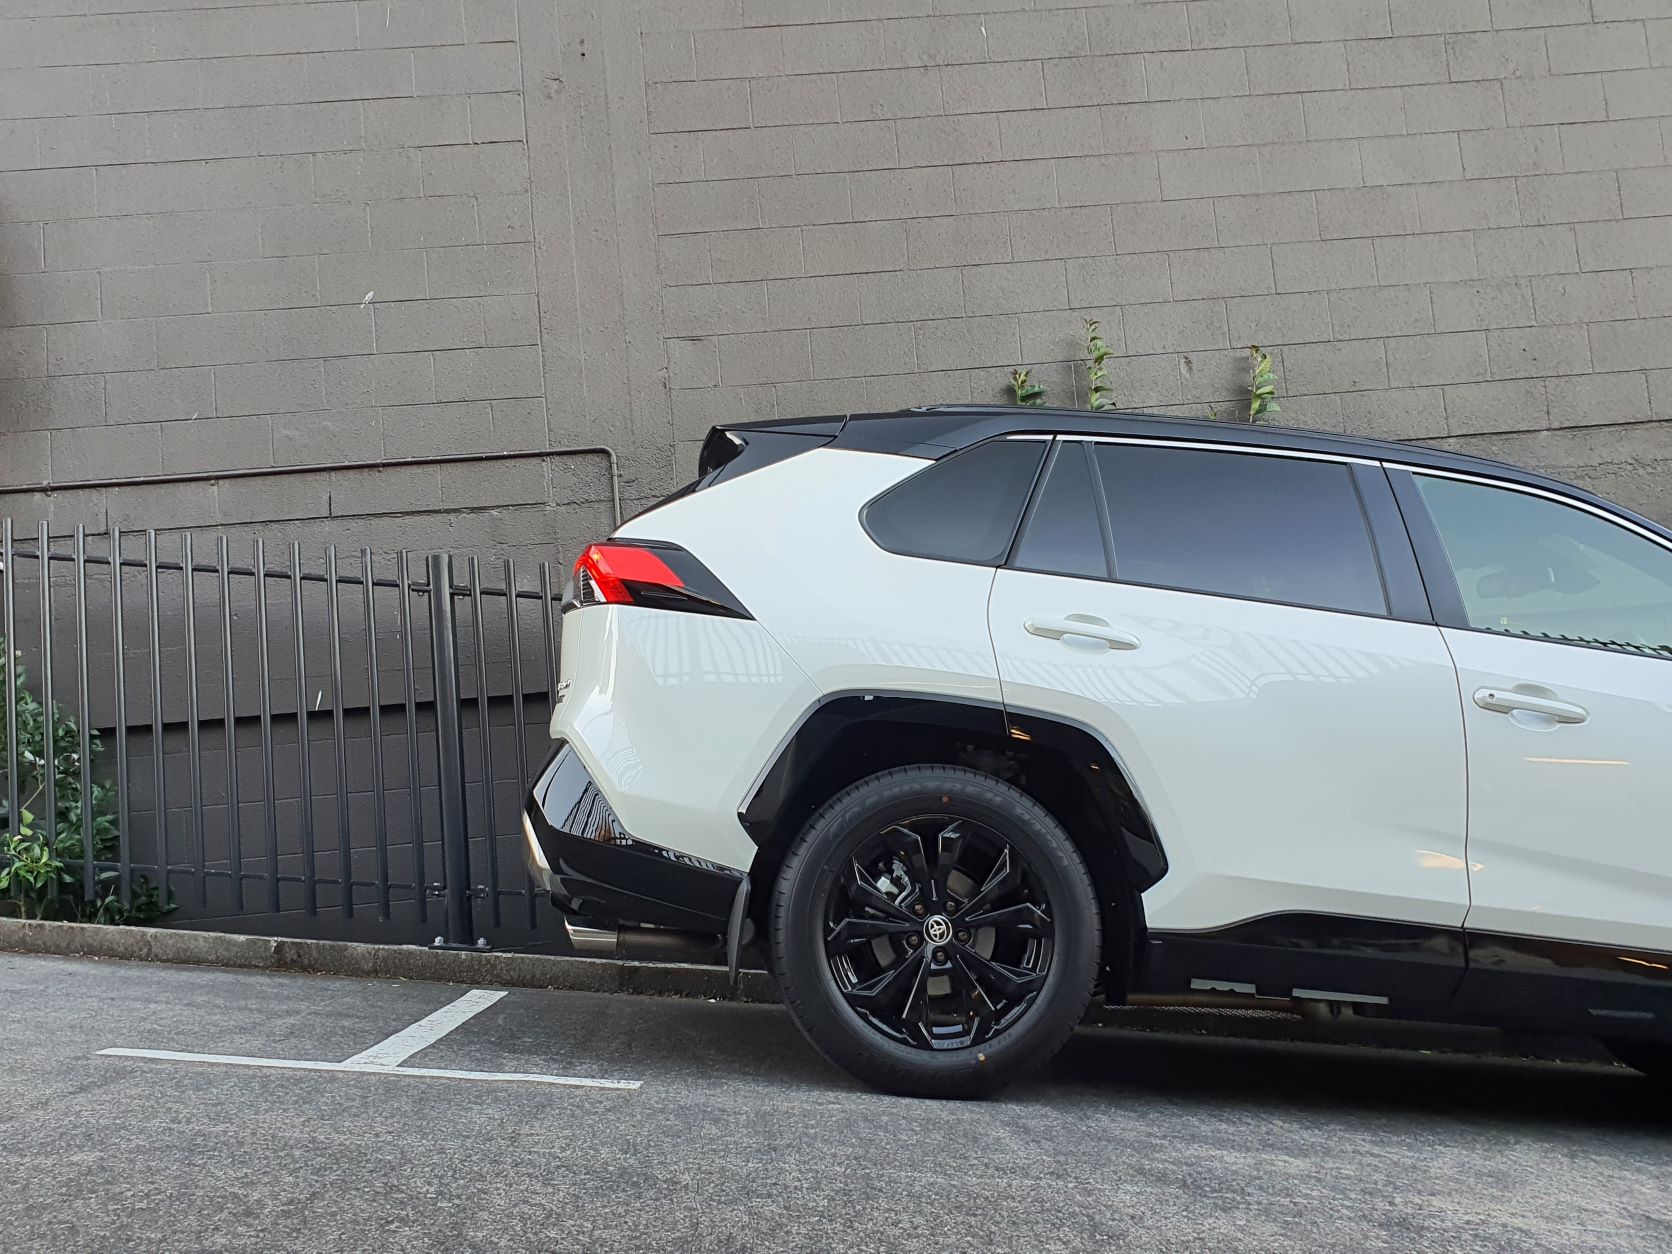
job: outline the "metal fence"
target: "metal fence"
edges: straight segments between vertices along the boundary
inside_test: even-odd
[[[481,563],[476,557],[340,554],[333,545],[311,569],[297,544],[272,553],[260,539],[235,547],[228,538],[140,533],[18,537],[7,519],[0,530],[0,631],[5,639],[0,859],[17,836],[55,850],[84,916],[167,908],[166,922],[294,936],[503,945],[553,937],[521,864],[519,807],[543,756],[556,682],[557,604],[550,564]]]

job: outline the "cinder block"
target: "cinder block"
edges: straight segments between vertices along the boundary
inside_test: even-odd
[[[1230,341],[1224,300],[1174,300],[1168,304],[1124,307],[1123,316],[1127,351],[1136,354],[1191,352],[1227,348]]]
[[[1475,277],[1478,271],[1472,236],[1466,232],[1415,235],[1396,238],[1382,238],[1374,241],[1378,281],[1385,284],[1424,282],[1438,282]]]
[[[1406,130],[1404,99],[1399,88],[1362,88],[1346,91],[1309,93],[1303,96],[1307,137],[1313,139],[1334,139],[1373,136],[1403,135]]]
[[[475,200],[467,196],[429,197],[383,201],[370,206],[372,249],[385,250],[474,244],[479,242]]]
[[[1480,33],[1451,34],[1446,37],[1448,70],[1452,81],[1519,78],[1540,76],[1549,72],[1544,33],[1539,30],[1511,30]]]
[[[526,243],[428,250],[428,294],[433,297],[479,296],[531,292],[535,290],[535,266],[532,246]]]
[[[908,265],[915,269],[935,268],[970,263],[1004,262],[1012,259],[1008,214],[992,213],[917,220],[906,223]]]
[[[783,38],[780,30],[773,27],[696,32],[695,40],[698,77],[704,79],[739,79],[781,74],[784,70]]]
[[[786,330],[749,334],[724,336],[719,340],[722,382],[728,386],[755,383],[776,383],[812,378],[810,337],[807,330]]]
[[[158,363],[163,367],[205,366],[221,363],[245,362],[263,359],[266,355],[265,325],[262,314],[253,312],[188,315],[158,319],[157,324]]]
[[[1421,285],[1336,290],[1328,293],[1329,323],[1330,331],[1317,339],[1367,339],[1380,337],[1420,335],[1434,330],[1433,314],[1428,288]]]
[[[1094,107],[1055,108],[998,115],[1004,156],[1011,159],[1058,156],[1068,157],[1098,154],[1104,151],[1102,135],[1102,112]]]
[[[885,168],[898,164],[898,151],[895,139],[895,125],[890,122],[854,122],[841,124],[788,128],[793,140],[794,168],[799,173],[827,173]]]
[[[1624,216],[1631,217],[1655,216],[1664,213],[1668,205],[1672,203],[1672,165],[1657,168],[1624,170],[1618,173],[1620,203]],[[1613,216],[1604,212],[1593,216],[1599,218]],[[1603,174],[1592,177],[1605,179],[1611,176]]]
[[[293,360],[217,366],[213,369],[214,409],[222,416],[324,410],[324,368],[320,361]]]
[[[960,270],[953,268],[939,269],[916,269],[905,275],[886,273],[857,275],[862,320],[867,323],[903,322],[930,319],[962,318],[964,310]]]
[[[211,371],[205,368],[189,368],[106,374],[102,380],[108,404],[108,417],[113,424],[142,423],[188,419],[215,412],[215,396]]]
[[[1221,245],[1260,244],[1320,239],[1316,194],[1309,192],[1223,196],[1214,202],[1218,239]]]
[[[1502,85],[1495,81],[1415,86],[1405,88],[1403,94],[1407,128],[1412,134],[1501,128],[1506,124]]]
[[[201,265],[155,266],[103,271],[99,276],[99,307],[105,317],[122,318],[208,312],[210,307],[207,268]]]
[[[1559,127],[1563,167],[1569,171],[1612,170],[1643,166],[1662,166],[1666,159],[1658,119],[1642,118],[1630,120],[1566,124]]]
[[[1593,368],[1600,372],[1672,367],[1672,318],[1609,322],[1598,322],[1589,327]]]
[[[417,47],[464,43],[466,38],[462,6],[454,0],[359,0],[359,46],[363,48]]]
[[[1256,188],[1260,186],[1259,150],[1249,147],[1159,153],[1158,158],[1162,198],[1169,200],[1211,197],[1229,188]]]
[[[1344,45],[1339,42],[1301,43],[1282,46],[1249,48],[1246,52],[1250,91],[1256,94],[1343,89],[1349,87],[1348,64]]]
[[[131,266],[135,260],[144,259],[154,264],[229,259],[261,254],[261,220],[255,213],[236,211],[57,221],[45,224],[46,262],[51,269],[105,269]]]
[[[130,115],[98,115],[87,117],[44,118],[37,121],[0,123],[0,169],[89,166],[143,159],[149,154],[145,117]]]
[[[901,333],[900,327],[886,325],[840,327],[815,330],[811,336],[812,372],[815,379],[863,377],[884,373],[904,373],[916,370],[915,338]]]
[[[1272,247],[1277,292],[1308,292],[1373,286],[1377,281],[1375,256],[1371,240],[1345,239],[1331,241],[1279,244]]]
[[[841,117],[837,76],[808,74],[787,77],[755,79],[748,83],[752,124],[757,127],[835,122]]]
[[[977,367],[990,367],[996,362],[1015,361],[1019,359],[1020,340],[1018,319],[1012,315],[919,323],[914,329],[919,370],[938,370]]]
[[[719,363],[717,342],[713,339],[676,338],[665,341],[668,363],[668,379],[670,388],[705,387],[717,387],[719,383]]]
[[[1605,271],[1585,274],[1566,273],[1545,275],[1532,280],[1537,322],[1547,325],[1617,320],[1636,317],[1638,313],[1634,292],[1633,275],[1628,271]]]
[[[362,103],[365,144],[370,149],[390,149],[468,143],[471,139],[468,103],[465,97],[435,97],[369,100]]]
[[[298,205],[281,209],[269,210],[261,214],[261,254],[267,256],[293,256],[366,251],[369,247],[369,218],[365,205]]]
[[[956,204],[952,171],[943,167],[856,173],[849,175],[854,219],[867,221],[950,213]],[[1000,165],[991,167],[957,167],[960,171],[986,168],[1003,169]]]
[[[1172,253],[1169,258],[1172,284],[1175,300],[1186,300],[1216,296],[1221,297],[1247,296],[1274,292],[1275,284],[1270,248],[1263,245],[1195,249]]]
[[[790,174],[795,171],[796,149],[795,133],[803,128],[776,127],[713,132],[700,135],[703,177],[711,179],[733,179]]]
[[[1460,136],[1464,173],[1471,179],[1558,173],[1563,167],[1557,127],[1531,127],[1465,133]]]
[[[37,431],[100,425],[106,418],[106,383],[131,376],[117,375],[83,375],[52,378],[25,378],[12,381],[7,386],[7,422],[12,431]]]
[[[216,263],[208,267],[211,308],[217,312],[275,309],[317,304],[319,300],[318,264],[314,257],[299,257]]]
[[[1407,387],[1371,393],[1360,393],[1348,398],[1318,398],[1335,404],[1342,423],[1342,430],[1349,434],[1400,440],[1429,439],[1446,433],[1442,387]]]
[[[1506,277],[1568,273],[1576,272],[1579,268],[1573,226],[1553,225],[1475,231],[1475,250],[1482,277]]]
[[[1383,341],[1373,340],[1293,346],[1285,348],[1282,365],[1285,390],[1296,395],[1359,391],[1387,388],[1388,374]]]
[[[1586,74],[1503,80],[1501,85],[1508,125],[1520,127],[1605,119],[1608,115],[1601,75]]]
[[[938,71],[944,112],[951,115],[1043,108],[1046,103],[1043,70],[1039,61],[995,62],[974,74],[962,67],[945,67]]]
[[[1668,218],[1636,218],[1619,222],[1578,223],[1576,228],[1581,267],[1586,270],[1618,269],[1645,266],[1672,265],[1672,234]]]
[[[1484,381],[1493,375],[1489,369],[1486,332],[1472,331],[1396,338],[1387,340],[1385,346],[1393,376],[1418,377],[1425,383],[1442,385]]]
[[[403,302],[380,302],[375,307],[375,351],[401,353],[437,349],[480,347],[486,342],[481,303],[470,297]],[[346,353],[368,351],[364,347],[341,350]]]
[[[428,291],[425,258],[421,250],[352,254],[332,257],[320,267],[321,302],[328,304],[354,304],[378,299],[398,300],[422,298]]]
[[[484,342],[487,347],[503,347],[540,344],[539,306],[537,299],[532,293],[481,298],[480,303],[484,328]]]
[[[1105,106],[1102,117],[1104,141],[1110,153],[1137,153],[1193,147],[1202,142],[1205,135],[1201,102],[1193,100],[1186,100]]]
[[[422,150],[423,195],[501,193],[525,192],[528,186],[528,165],[525,145],[520,143],[433,147]]]
[[[1592,0],[1491,0],[1493,26],[1498,29],[1525,27],[1569,25],[1592,20]],[[1600,13],[1600,6],[1598,16],[1608,20]]]
[[[11,275],[42,271],[45,265],[44,227],[41,223],[0,223],[0,272]]]
[[[1307,139],[1304,106],[1307,94],[1297,93],[1228,98],[1200,102],[1202,118],[1202,144],[1211,147],[1236,146],[1278,142],[1298,142]]]
[[[226,418],[203,418],[191,423],[166,423],[160,425],[163,470],[172,473],[190,473],[202,471],[270,467],[273,463],[271,420],[265,415]]]
[[[1535,320],[1530,280],[1521,278],[1429,284],[1429,289],[1435,315],[1435,329],[1442,332],[1490,329],[1531,325]]]
[[[414,95],[413,53],[407,50],[379,50],[329,52],[310,54],[306,62],[306,80],[310,96],[319,101],[373,99]]]
[[[1093,54],[1153,52],[1188,49],[1192,46],[1186,5],[1180,0],[1174,2],[1091,8],[1086,12],[1090,49]]]
[[[1058,204],[1062,206],[1102,205],[1160,200],[1161,192],[1157,154],[1139,152],[1059,159],[1055,165]]]
[[[481,43],[512,40],[518,36],[516,0],[464,0],[464,8],[467,38],[473,43]]]
[[[1492,330],[1486,331],[1492,376],[1499,379],[1544,377],[1588,372],[1592,367],[1589,345],[1584,327],[1559,326],[1549,327]]]
[[[1647,317],[1672,317],[1672,267],[1643,267],[1632,272],[1633,286],[1638,314]]]
[[[374,351],[373,314],[371,307],[351,306],[328,306],[322,307],[269,311],[265,316],[268,360],[280,360],[350,355]]]
[[[795,228],[771,228],[716,233],[708,237],[708,256],[714,282],[719,283],[797,276],[803,273],[802,233]]]
[[[920,68],[855,72],[838,76],[836,80],[840,119],[844,121],[858,121],[921,117],[940,114],[943,110],[940,73],[924,73]]]
[[[759,194],[758,221],[739,220],[749,216],[735,200],[727,202],[724,207],[732,220],[719,228],[757,225],[770,226],[809,225],[849,221],[854,215],[854,203],[850,190],[850,176],[843,174],[762,179],[746,186],[753,206],[753,196]],[[670,227],[662,223],[659,206],[658,228],[666,232]],[[695,229],[687,226],[671,229]]]
[[[1079,207],[1022,211],[1009,215],[1011,251],[1017,262],[1055,258],[1104,256],[1114,250],[1110,210],[1102,206]]]
[[[260,6],[244,10],[249,26],[247,48],[239,49],[258,55],[352,49],[358,45],[369,46],[374,27],[362,33],[357,27],[355,4],[345,3],[320,3],[300,14],[282,6]],[[378,21],[388,12],[392,21],[398,5],[390,4],[387,9],[379,6]],[[235,28],[225,33],[236,38]],[[199,53],[195,55],[223,55],[218,53]],[[216,17],[233,17],[229,12]]]
[[[13,487],[50,481],[49,432],[41,431],[0,435],[0,485]],[[20,503],[14,494],[10,507],[16,509]]]
[[[0,292],[0,325],[31,325],[74,322],[96,319],[100,316],[98,275],[90,270],[65,273],[24,274],[5,277]]]
[[[991,48],[991,59],[1033,59],[1038,55],[1058,55],[1047,51],[1024,54],[1014,51],[1035,36],[1018,32],[1009,48],[1001,38],[989,40],[987,31],[1010,16],[1047,16],[998,14],[985,19],[979,16],[964,16],[901,18],[878,23],[882,47],[882,58],[878,66],[902,66],[986,65]],[[1045,35],[1041,48],[1054,48],[1050,35]],[[1081,52],[1087,51],[1082,33],[1078,47]],[[900,12],[896,4],[886,11],[891,14]]]
[[[1653,416],[1646,373],[1631,372],[1548,379],[1546,389],[1552,420],[1559,427],[1648,421]]]
[[[696,75],[694,35],[687,31],[646,31],[640,35],[641,54],[644,75],[647,83],[695,80]]]
[[[983,21],[986,31],[986,43],[993,60],[1035,60],[1045,58],[1084,57],[1091,50],[1088,38],[1086,14],[1083,10],[1068,8],[1036,12],[992,12],[1006,5],[992,5]]]
[[[1444,389],[1447,426],[1450,433],[1456,435],[1490,432],[1541,429],[1549,425],[1549,411],[1544,380],[1530,379],[1504,382],[1479,383],[1451,386]]]
[[[681,336],[705,336],[760,331],[766,329],[766,308],[764,284],[760,282],[718,283],[708,286],[669,289],[663,293],[664,329],[665,334]]]
[[[1368,185],[1436,182],[1464,177],[1464,170],[1458,134],[1425,134],[1366,139],[1358,141],[1363,163],[1364,182]],[[1467,139],[1482,132],[1474,132],[1462,138]]]
[[[810,226],[800,229],[800,252],[806,273],[811,275],[903,270],[906,266],[908,223],[881,220],[877,222]]]
[[[1173,297],[1167,253],[1148,253],[1123,256],[1089,258],[1078,260],[1068,270],[1071,305],[1076,308],[1096,308],[1134,304],[1153,304],[1170,301]]]
[[[1349,84],[1355,88],[1402,86],[1414,84],[1443,84],[1448,79],[1444,39],[1436,34],[1390,39],[1353,40],[1345,45]]]
[[[964,267],[963,274],[965,313],[973,316],[1067,308],[1068,302],[1067,271],[1062,260],[1042,260]]]
[[[160,424],[155,423],[125,422],[114,426],[55,429],[50,434],[50,460],[53,480],[57,482],[161,473],[162,467]]]
[[[649,137],[649,164],[653,185],[700,180],[703,176],[701,135],[696,133],[655,134]]]
[[[1379,186],[1373,187],[1318,191],[1316,198],[1320,236],[1325,239],[1356,238],[1413,233],[1420,229],[1417,195],[1413,187]]]
[[[436,382],[431,353],[412,353],[333,358],[323,363],[325,406],[334,409],[348,409],[380,406],[428,403],[436,399]]]
[[[852,325],[860,321],[857,282],[853,276],[839,275],[772,280],[765,283],[768,330],[802,329],[818,326]]]
[[[41,378],[47,374],[47,329],[43,327],[23,327],[19,328],[0,328],[0,379],[12,380],[30,378]],[[5,473],[4,460],[0,457],[0,475]]]
[[[1290,0],[1289,6],[1293,37],[1299,41],[1333,40],[1387,36],[1393,34],[1388,0]]]
[[[1568,74],[1646,67],[1650,64],[1645,28],[1640,21],[1598,22],[1550,29],[1545,35],[1551,73]]]
[[[787,27],[783,31],[784,70],[790,74],[834,72],[880,68],[892,62],[884,56],[883,27],[877,23],[843,23]]]
[[[88,169],[32,170],[0,171],[0,202],[8,219],[12,221],[28,220],[49,221],[90,216],[97,212],[93,171]]]
[[[1395,35],[1410,35],[1491,30],[1493,23],[1488,0],[1391,0],[1392,29]]]
[[[1523,221],[1529,225],[1614,219],[1621,216],[1621,198],[1620,181],[1613,172],[1598,172],[1525,177],[1517,180],[1518,197]]]
[[[1360,186],[1366,181],[1358,140],[1323,140],[1294,144],[1269,144],[1258,147],[1261,189],[1268,192],[1312,190]]]
[[[1416,189],[1423,230],[1444,232],[1518,225],[1520,220],[1514,179],[1470,180],[1422,185]]]
[[[154,370],[157,364],[154,326],[148,319],[72,323],[47,327],[46,333],[46,365],[51,374],[62,375]]]
[[[1194,48],[1237,48],[1266,44],[1284,44],[1291,41],[1289,16],[1285,0],[1190,0],[1187,4],[1190,44]]]
[[[471,140],[476,143],[507,142],[519,142],[525,139],[524,110],[522,95],[512,92],[473,95],[468,99],[471,124]]]
[[[1250,81],[1247,63],[1241,49],[1217,49],[1200,51],[1144,53],[1145,74],[1149,94],[1152,100],[1194,99],[1248,94]]]
[[[780,180],[711,182],[661,185],[655,188],[655,219],[659,234],[671,234],[747,228],[762,225],[760,192],[774,185],[792,184],[795,180]]]
[[[1056,205],[1055,167],[1050,161],[1010,161],[958,167],[953,171],[954,201],[957,213],[966,213],[1050,207]]]
[[[710,130],[749,126],[750,122],[749,89],[744,79],[714,81],[653,83],[647,86],[650,125],[652,132]]]
[[[1233,344],[1257,344],[1270,346],[1329,341],[1333,336],[1328,297],[1320,292],[1231,299],[1226,302],[1229,325],[1229,338]]]
[[[1212,201],[1202,200],[1185,202],[1127,204],[1112,208],[1113,228],[1117,253],[1172,251],[1216,246],[1217,240]]]
[[[1606,116],[1614,119],[1662,117],[1672,115],[1672,67],[1611,72],[1601,76],[1607,107]],[[43,122],[43,155],[45,146],[45,126]]]
[[[1146,97],[1143,57],[1136,55],[1116,55],[1049,60],[1043,63],[1046,101],[1053,108],[1100,105],[1143,101]]]

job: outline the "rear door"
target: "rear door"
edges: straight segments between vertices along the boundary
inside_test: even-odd
[[[1385,920],[1454,935],[1466,912],[1464,747],[1456,674],[1427,607],[1385,474],[1379,466],[1338,458],[1134,440],[1060,438],[1008,567],[997,574],[989,615],[1006,706],[1077,721],[1109,742],[1151,815],[1171,869],[1143,898],[1151,931],[1214,933],[1260,918],[1267,938],[1352,932],[1355,920]]]

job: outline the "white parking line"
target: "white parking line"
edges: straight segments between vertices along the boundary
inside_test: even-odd
[[[98,1051],[100,1055],[257,1068],[351,1073],[481,1081],[521,1082],[573,1087],[634,1091],[643,1086],[641,1081],[551,1075],[399,1066],[406,1058],[434,1043],[506,995],[503,991],[474,990],[373,1046],[341,1062],[264,1058],[149,1049],[109,1048]]]

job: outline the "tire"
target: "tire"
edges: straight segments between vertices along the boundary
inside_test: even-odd
[[[1035,800],[997,778],[954,766],[911,766],[868,777],[837,794],[814,815],[789,849],[770,902],[770,946],[781,993],[798,1027],[828,1060],[878,1089],[906,1096],[965,1098],[988,1095],[1054,1056],[1085,1013],[1101,960],[1101,923],[1091,876],[1068,834]]]
[[[1656,1085],[1672,1094],[1672,1043],[1633,1039],[1629,1040],[1612,1040],[1605,1043],[1610,1052],[1621,1062],[1645,1074]]]

